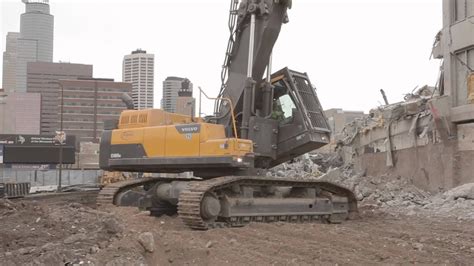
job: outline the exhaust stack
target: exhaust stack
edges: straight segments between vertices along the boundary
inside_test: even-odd
[[[134,105],[133,100],[129,94],[125,93],[123,93],[121,97],[121,99],[124,103],[126,106],[128,110],[135,110],[135,106]]]

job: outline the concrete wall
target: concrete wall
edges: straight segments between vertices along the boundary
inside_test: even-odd
[[[464,184],[474,182],[474,151],[457,151],[457,141],[452,141],[446,145],[444,144],[429,144],[425,146],[401,150],[393,152],[394,163],[395,167],[386,167],[386,152],[364,154],[354,160],[356,170],[363,172],[370,176],[378,176],[387,174],[393,177],[399,176],[410,179],[414,185],[422,189],[434,192],[445,190]]]
[[[456,133],[448,140],[442,140],[441,134],[435,132],[430,136],[423,138],[417,138],[417,145],[413,145],[414,137],[407,137],[407,131],[394,132],[391,138],[392,146],[396,149],[392,152],[393,158],[393,167],[387,166],[387,152],[384,145],[387,141],[375,141],[377,138],[377,130],[373,130],[365,136],[358,138],[360,141],[351,146],[345,148],[345,161],[352,161],[357,171],[364,172],[370,176],[375,176],[388,174],[390,176],[399,176],[411,179],[414,185],[422,189],[434,192],[445,190],[467,183],[474,183],[474,123],[458,125],[455,129]],[[371,142],[363,140],[372,138],[371,137],[375,139]],[[381,148],[373,148],[377,146]]]

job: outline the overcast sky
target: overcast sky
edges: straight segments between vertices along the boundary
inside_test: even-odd
[[[439,69],[439,60],[429,60],[435,34],[442,28],[442,0],[295,0],[289,14],[290,22],[283,27],[274,51],[273,69],[277,70],[286,66],[309,74],[312,83],[316,85],[319,98],[324,108],[343,108],[347,110],[368,110],[379,105],[383,101],[379,91],[382,87],[391,102],[402,100],[404,93],[411,92],[416,86],[435,85]],[[51,12],[55,18],[54,61],[94,64],[94,77],[121,79],[122,56],[140,47],[155,56],[155,107],[159,107],[162,91],[162,81],[168,76],[188,77],[197,89],[199,85],[210,95],[216,95],[220,86],[220,71],[229,34],[227,24],[229,0],[50,0]],[[25,10],[21,0],[1,0],[1,50],[4,51],[6,32],[19,31],[20,15]],[[208,101],[203,109],[209,113],[213,105]]]

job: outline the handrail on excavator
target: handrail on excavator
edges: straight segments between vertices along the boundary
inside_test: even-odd
[[[235,116],[234,112],[234,108],[232,102],[229,98],[223,97],[213,98],[215,97],[210,97],[204,92],[200,86],[198,86],[199,91],[209,100],[215,100],[213,101],[222,100],[228,102],[230,105],[233,130],[233,131],[235,138],[238,138],[237,131]],[[201,100],[199,103],[199,109],[201,109]],[[199,117],[201,116],[201,112],[200,111]]]

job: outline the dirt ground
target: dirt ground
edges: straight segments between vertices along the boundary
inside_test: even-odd
[[[203,232],[189,230],[175,217],[154,218],[134,208],[114,208],[105,212],[95,210],[95,193],[76,193],[59,196],[38,198],[33,200],[0,201],[0,265],[57,265],[68,264],[119,265],[246,265],[250,264],[267,265],[306,265],[323,264],[346,265],[388,264],[428,264],[471,265],[474,260],[474,221],[463,221],[453,218],[426,218],[415,216],[393,215],[363,206],[360,218],[339,225],[317,224],[252,224],[244,228],[218,229]],[[153,246],[145,251],[146,244],[138,241],[139,235],[150,231],[154,240],[147,242]]]

